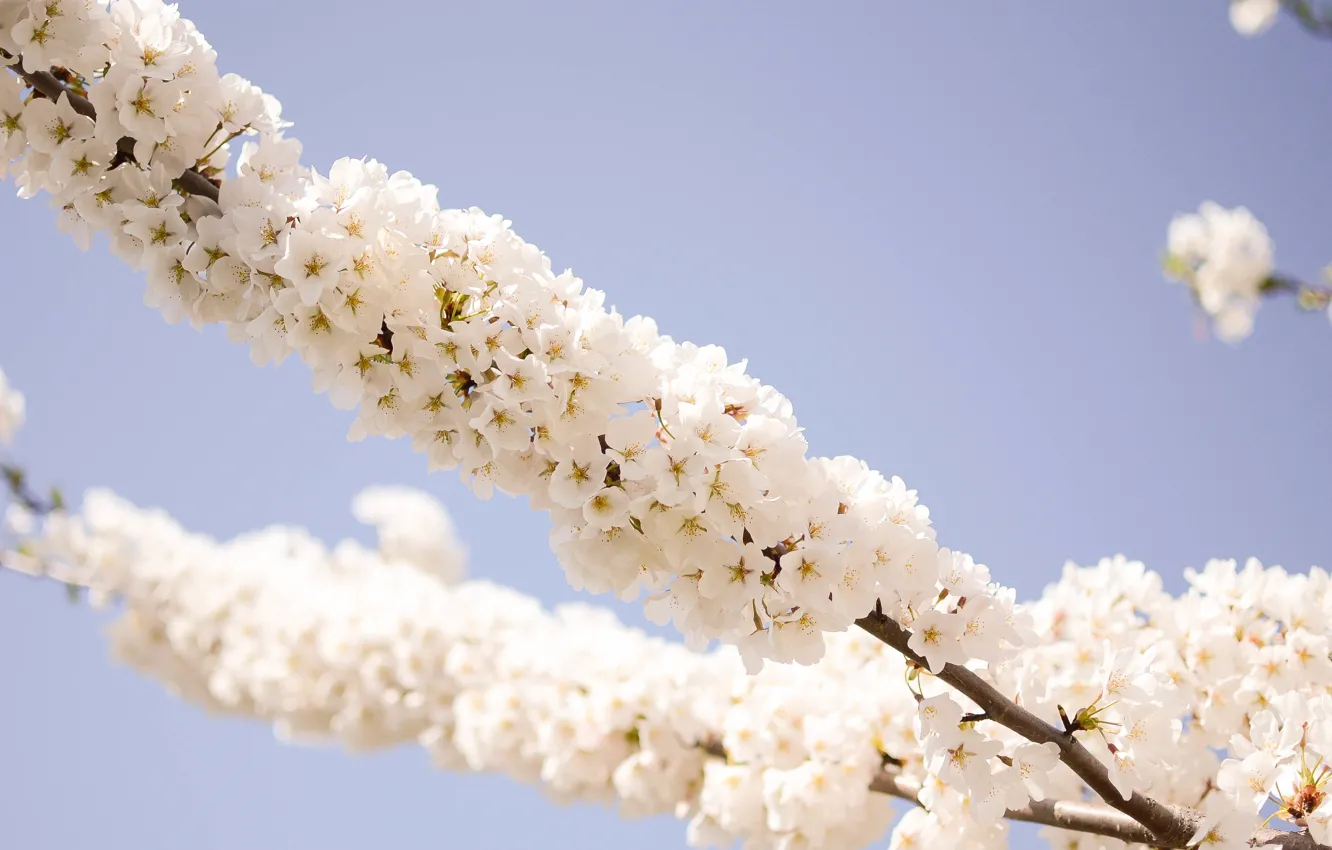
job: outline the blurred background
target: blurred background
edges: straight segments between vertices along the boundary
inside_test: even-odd
[[[1207,199],[1249,206],[1273,232],[1279,268],[1312,279],[1332,257],[1332,172],[1326,166],[1332,50],[1284,19],[1267,36],[1247,41],[1229,28],[1225,1],[997,4],[778,2],[372,4],[306,0],[181,3],[219,53],[221,71],[238,71],[281,99],[311,166],[368,154],[440,186],[440,203],[503,213],[560,268],[571,267],[627,315],[648,313],[675,339],[719,344],[792,399],[814,454],[852,454],[919,490],[945,545],[970,551],[1025,598],[1036,596],[1070,558],[1085,564],[1118,552],[1145,561],[1179,591],[1184,567],[1215,557],[1255,557],[1296,570],[1332,563],[1332,330],[1326,318],[1273,302],[1260,311],[1255,335],[1236,349],[1200,336],[1186,290],[1164,283],[1158,267],[1169,219]],[[546,545],[547,520],[516,499],[475,502],[453,474],[431,475],[405,442],[345,442],[350,416],[312,393],[301,363],[260,370],[221,332],[171,327],[141,303],[142,281],[99,245],[82,255],[56,229],[43,201],[0,201],[5,262],[0,307],[0,365],[28,398],[29,422],[12,453],[42,483],[59,483],[74,502],[86,486],[108,486],[141,505],[165,507],[189,528],[224,537],[274,522],[302,525],[325,539],[372,537],[350,520],[349,499],[366,484],[424,487],[447,502],[471,551],[472,574],[511,584],[550,603],[575,599]],[[0,587],[0,847],[121,850],[339,848],[683,848],[684,825],[666,818],[627,822],[596,806],[557,807],[505,778],[437,773],[415,748],[366,757],[279,745],[265,726],[211,718],[108,660],[98,614],[66,603],[62,589],[3,573]],[[638,605],[614,605],[628,623],[644,623]],[[1019,827],[1013,846],[1034,846],[1034,829]]]

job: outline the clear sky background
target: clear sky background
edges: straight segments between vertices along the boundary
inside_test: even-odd
[[[1119,552],[1144,560],[1178,590],[1183,568],[1213,557],[1257,557],[1295,569],[1332,564],[1332,326],[1283,302],[1263,309],[1254,338],[1237,348],[1197,338],[1186,291],[1164,283],[1157,266],[1169,217],[1208,199],[1250,206],[1274,233],[1280,268],[1310,278],[1332,257],[1331,43],[1312,40],[1288,20],[1253,42],[1229,29],[1224,0],[983,3],[608,2],[350,3],[308,0],[181,0],[220,55],[221,70],[240,72],[279,97],[312,166],[366,153],[439,186],[441,203],[503,213],[560,268],[570,266],[626,314],[647,313],[677,339],[719,344],[791,398],[815,454],[854,454],[919,490],[946,545],[966,549],[1031,598],[1072,558],[1084,563]],[[39,479],[78,492],[107,485],[141,505],[166,507],[190,528],[224,537],[276,521],[302,525],[328,540],[355,533],[348,501],[365,484],[422,486],[447,501],[472,552],[473,574],[512,584],[551,603],[574,598],[546,545],[546,521],[517,500],[475,502],[452,474],[431,475],[405,442],[345,442],[349,416],[313,394],[299,362],[259,371],[223,334],[169,326],[141,303],[142,281],[100,247],[78,254],[41,201],[0,200],[0,365],[29,397],[30,421],[13,452]],[[279,745],[265,726],[211,718],[107,659],[99,616],[65,603],[61,589],[0,574],[0,847],[22,850],[259,850],[368,848],[682,848],[684,827],[668,818],[626,822],[595,806],[557,807],[507,779],[435,772],[416,748],[367,757]]]

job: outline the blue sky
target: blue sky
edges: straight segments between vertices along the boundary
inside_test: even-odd
[[[1187,294],[1162,282],[1157,263],[1169,217],[1206,199],[1250,206],[1274,233],[1281,268],[1311,278],[1331,257],[1332,172],[1326,167],[1332,44],[1311,40],[1288,21],[1253,42],[1229,30],[1224,2],[1000,3],[598,3],[390,4],[182,0],[182,7],[219,51],[222,70],[240,72],[280,98],[312,165],[368,154],[440,186],[441,203],[503,213],[560,268],[570,266],[627,314],[651,314],[674,338],[719,344],[793,399],[814,453],[856,455],[921,491],[945,544],[970,551],[1025,597],[1035,596],[1069,558],[1085,562],[1119,552],[1144,560],[1177,590],[1183,568],[1216,556],[1254,556],[1295,569],[1332,564],[1332,326],[1281,302],[1262,311],[1255,336],[1238,348],[1196,338]],[[451,474],[431,475],[406,443],[344,441],[350,418],[313,393],[300,363],[260,371],[222,334],[169,326],[141,303],[142,282],[99,246],[82,255],[55,229],[49,208],[10,198],[0,203],[5,260],[0,311],[0,365],[29,397],[30,421],[14,452],[40,478],[75,494],[94,484],[171,511],[190,527],[223,537],[275,521],[302,525],[328,540],[354,533],[349,498],[368,483],[423,486],[447,501],[472,552],[473,574],[510,583],[551,603],[575,598],[547,549],[545,520],[518,501],[475,502]],[[684,826],[666,818],[627,823],[596,807],[559,808],[504,778],[436,773],[416,749],[365,757],[279,745],[263,726],[209,717],[107,659],[99,616],[66,604],[59,589],[0,575],[0,846],[39,850],[361,848],[682,848]]]

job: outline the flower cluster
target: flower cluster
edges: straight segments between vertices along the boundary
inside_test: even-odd
[[[1324,269],[1321,282],[1309,283],[1274,273],[1272,243],[1264,226],[1245,208],[1226,209],[1207,201],[1196,214],[1178,216],[1171,222],[1165,268],[1168,277],[1189,286],[1198,304],[1213,321],[1218,336],[1229,342],[1240,342],[1252,332],[1254,317],[1262,298],[1280,293],[1293,295],[1301,311],[1325,312],[1332,321],[1332,265]]]
[[[1084,798],[1084,784],[1058,762],[1054,745],[1029,743],[998,725],[862,631],[831,635],[827,657],[816,667],[772,666],[748,676],[732,647],[703,655],[647,636],[581,604],[547,613],[531,598],[481,581],[461,582],[463,554],[442,507],[411,490],[374,489],[357,497],[355,513],[379,528],[377,550],[345,540],[330,550],[296,529],[272,528],[224,543],[187,533],[161,512],[137,510],[106,492],[89,493],[81,515],[51,514],[38,531],[20,509],[11,509],[9,525],[27,538],[3,563],[91,588],[94,599],[124,603],[110,633],[116,654],[192,702],[271,722],[286,741],[337,739],[353,751],[419,741],[443,768],[499,772],[542,785],[557,801],[616,801],[625,815],[671,812],[688,821],[691,846],[729,846],[738,837],[754,848],[863,848],[883,833],[894,817],[880,783],[890,774],[915,781],[919,806],[895,825],[893,846],[1003,847],[1003,814],[1032,800]],[[1032,606],[1035,646],[995,671],[994,684],[1054,723],[1064,706],[1079,738],[1103,758],[1122,791],[1145,790],[1161,802],[1204,808],[1200,838],[1221,848],[1246,846],[1270,794],[1284,818],[1321,836],[1328,823],[1325,756],[1332,741],[1332,663],[1328,659],[1327,574],[1290,575],[1276,568],[1211,561],[1178,600],[1163,594],[1159,577],[1120,557],[1086,568],[1072,567]],[[1049,828],[1047,837],[1060,846],[1117,848],[1122,842]]]
[[[1255,314],[1260,304],[1262,287],[1274,271],[1273,246],[1265,227],[1245,208],[1226,209],[1212,202],[1204,202],[1197,213],[1178,216],[1172,221],[1169,229],[1166,271],[1172,278],[1189,286],[1202,309],[1213,320],[1217,335],[1228,342],[1238,342],[1251,334]]]
[[[766,658],[810,664],[824,655],[826,633],[842,631],[877,607],[923,634],[931,665],[976,658],[995,663],[1013,652],[1013,596],[990,582],[988,571],[963,554],[939,548],[914,491],[851,458],[811,459],[787,399],[748,375],[719,348],[674,342],[645,318],[624,319],[569,272],[555,275],[546,256],[514,234],[501,217],[438,207],[435,189],[371,160],[339,160],[325,176],[300,166],[300,142],[284,137],[276,102],[237,76],[217,76],[213,53],[198,33],[160,0],[120,0],[107,11],[98,3],[1,1],[11,43],[28,70],[53,64],[96,106],[96,119],[75,112],[67,97],[27,99],[15,78],[0,98],[10,170],[26,194],[45,188],[74,232],[108,231],[116,254],[148,273],[147,301],[172,321],[224,324],[261,364],[297,352],[336,405],[360,408],[351,436],[407,437],[435,468],[457,469],[483,499],[496,489],[523,496],[553,517],[552,545],[573,587],[630,598],[646,592],[651,616],[673,622],[695,645],[717,638],[738,645],[751,671]],[[217,204],[181,193],[173,180],[185,165],[216,175],[232,136],[257,135],[242,146],[236,175],[222,184]]]
[[[185,531],[162,512],[137,509],[105,491],[90,491],[79,514],[50,513],[39,528],[21,508],[11,508],[8,526],[28,533],[19,551],[5,554],[6,565],[89,588],[94,599],[122,607],[110,630],[114,654],[185,698],[211,709],[266,720],[288,741],[336,739],[356,752],[418,741],[442,768],[499,772],[542,786],[556,801],[616,801],[624,815],[672,813],[689,820],[693,844],[728,846],[738,837],[757,847],[861,848],[885,831],[894,816],[885,796],[870,794],[870,780],[882,761],[874,740],[910,750],[912,709],[901,657],[861,632],[836,635],[826,664],[815,667],[772,666],[751,678],[731,648],[703,655],[622,626],[611,614],[578,604],[547,612],[532,598],[482,581],[461,581],[463,555],[441,506],[421,493],[377,488],[358,495],[354,512],[379,530],[375,551],[346,540],[330,550],[299,530],[275,527],[222,543]],[[853,676],[896,687],[869,686],[866,706],[844,711]]]
[[[1160,577],[1121,557],[1104,560],[1091,569],[1066,566],[1062,580],[1051,588],[1032,610],[1036,630],[1047,638],[1005,671],[1001,686],[1018,694],[1021,704],[1057,727],[1072,731],[1102,760],[1119,795],[1127,800],[1135,790],[1157,795],[1179,778],[1178,719],[1186,707],[1175,677],[1179,662],[1169,643],[1147,615],[1165,617],[1171,600],[1162,593]]]
[[[1179,654],[1158,625],[1173,616],[1175,601],[1163,592],[1161,578],[1138,563],[1117,555],[1088,568],[1067,564],[1059,581],[1047,588],[1041,599],[1029,607],[1038,641],[995,676],[999,690],[1016,695],[1017,702],[1057,728],[1065,728],[1105,765],[1117,793],[1126,800],[1135,790],[1146,793],[1159,802],[1194,807],[1217,768],[1216,758],[1179,718],[1191,707],[1178,682]],[[1123,842],[1046,828],[1043,832],[1058,846],[1119,848]],[[1054,772],[1045,786],[1046,797],[1079,799],[1082,784],[1069,771]]]
[[[1205,816],[1196,839],[1209,847],[1243,847],[1268,815],[1276,815],[1328,844],[1327,820],[1332,804],[1324,804],[1332,733],[1332,579],[1319,567],[1298,575],[1251,559],[1240,570],[1235,561],[1210,560],[1202,571],[1186,571],[1190,591],[1175,599],[1161,592],[1161,579],[1138,563],[1115,557],[1089,569],[1071,567],[1030,609],[1040,641],[995,677],[1001,690],[1016,692],[1023,705],[1057,724],[1058,706],[1065,706],[1075,733],[1105,763],[1122,791],[1141,790],[1159,801],[1201,809]],[[1075,784],[1048,783],[1047,792],[1064,799],[1078,791]]]
[[[9,445],[23,424],[25,416],[25,403],[24,396],[18,391],[10,386],[4,373],[0,370],[0,445]]]
[[[419,741],[443,768],[499,772],[542,785],[556,801],[616,801],[626,815],[672,812],[688,820],[691,845],[729,847],[737,837],[753,848],[863,848],[885,832],[894,817],[886,795],[873,793],[886,764],[919,784],[923,810],[898,824],[898,835],[946,835],[959,847],[992,848],[1004,844],[1003,811],[1059,790],[1077,797],[1082,788],[1046,747],[1030,744],[988,723],[999,738],[982,737],[932,678],[911,674],[902,657],[860,630],[830,636],[828,656],[816,667],[775,665],[748,676],[732,647],[701,655],[621,626],[611,615],[578,604],[547,613],[531,598],[481,581],[461,582],[463,552],[441,507],[418,492],[375,488],[357,497],[354,512],[379,530],[376,551],[345,540],[330,550],[297,529],[272,528],[224,543],[186,532],[162,512],[138,510],[104,490],[88,493],[81,514],[50,513],[39,527],[22,508],[11,508],[7,525],[25,537],[18,551],[5,553],[6,566],[89,588],[94,601],[124,606],[110,633],[115,654],[181,696],[211,709],[266,720],[287,741],[336,739],[355,751]],[[953,754],[940,760],[931,745],[943,741]],[[970,749],[976,759],[964,764],[956,753]],[[975,777],[994,771],[985,791]]]
[[[1187,573],[1192,590],[1175,605],[1176,624],[1162,623],[1181,650],[1180,679],[1190,689],[1191,725],[1208,746],[1230,753],[1217,776],[1213,818],[1237,834],[1258,819],[1266,804],[1270,815],[1307,829],[1319,843],[1332,843],[1332,808],[1326,784],[1332,767],[1332,617],[1332,578],[1318,567],[1305,574],[1291,574],[1251,559],[1239,570],[1235,561],[1212,561],[1200,572]]]

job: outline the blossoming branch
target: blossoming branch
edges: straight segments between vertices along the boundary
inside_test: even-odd
[[[788,402],[717,349],[672,341],[645,318],[623,319],[568,272],[556,276],[546,258],[494,215],[438,208],[434,188],[370,160],[339,160],[325,176],[301,167],[299,142],[285,137],[276,101],[239,77],[218,75],[212,50],[192,26],[157,0],[120,0],[114,4],[0,1],[1,47],[19,63],[0,98],[0,128],[11,173],[24,195],[51,194],[62,225],[86,245],[93,231],[107,232],[115,254],[148,274],[148,301],[170,320],[224,324],[260,363],[298,353],[336,404],[360,409],[351,436],[408,436],[435,468],[457,468],[483,499],[495,488],[522,495],[553,516],[552,545],[574,587],[631,597],[647,592],[649,614],[676,624],[693,644],[718,637],[734,645],[751,673],[767,659],[813,663],[856,621],[906,655],[921,719],[915,733],[932,774],[952,790],[981,834],[1031,789],[1012,781],[1033,765],[1002,750],[1010,733],[1051,753],[1164,847],[1195,841],[1241,847],[1261,819],[1243,795],[1202,792],[1191,808],[1172,808],[1172,749],[1157,747],[1162,722],[1175,744],[1185,738],[1169,719],[1188,690],[1167,670],[1169,656],[1131,645],[1105,647],[1104,668],[1080,698],[1049,703],[1040,674],[1002,682],[1034,648],[1030,614],[968,556],[938,547],[925,510],[899,479],[887,480],[853,458],[810,459]],[[1300,758],[1299,791],[1282,809],[1290,821],[1321,836],[1322,786],[1319,739],[1304,734],[1297,746],[1272,750],[1279,766]],[[976,704],[927,691],[925,668]],[[234,176],[222,180],[232,141],[246,135]],[[1283,708],[1273,721],[1282,731],[1312,725]],[[929,823],[949,822],[947,801],[927,802]],[[1267,637],[1284,652],[1287,630]],[[1237,675],[1218,687],[1243,687]]]

